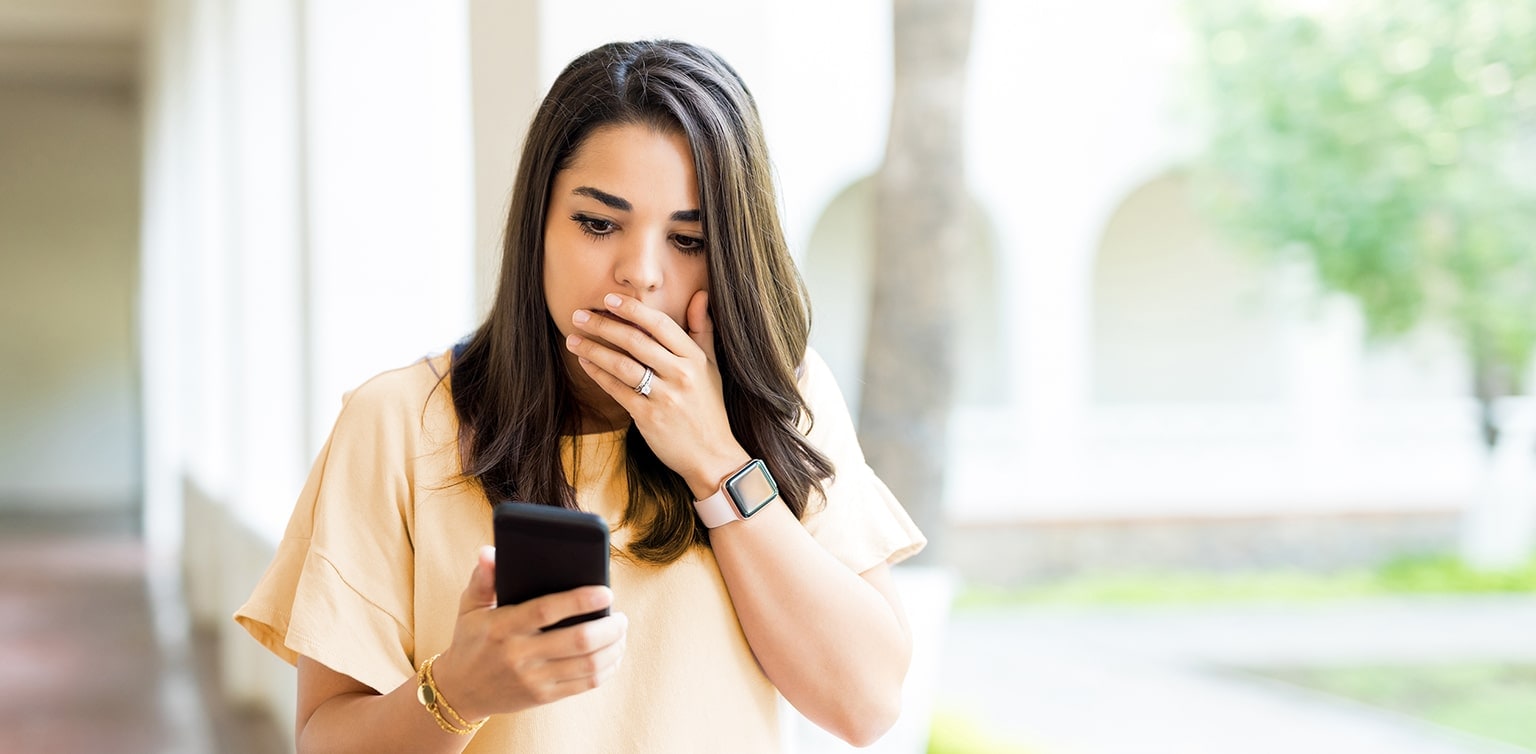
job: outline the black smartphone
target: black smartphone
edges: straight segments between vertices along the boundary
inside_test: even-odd
[[[609,585],[609,530],[604,518],[588,512],[521,502],[502,502],[495,507],[493,520],[496,551],[495,580],[498,605],[513,605],[541,596],[589,585]],[[609,608],[594,612],[570,617],[542,629],[546,631],[609,615]]]

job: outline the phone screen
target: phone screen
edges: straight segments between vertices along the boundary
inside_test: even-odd
[[[496,555],[496,588],[499,605],[517,604],[541,596],[589,585],[609,585],[609,532],[607,524],[600,516],[582,511],[518,502],[505,502],[496,506],[494,516]],[[543,629],[550,630],[605,616],[610,611],[606,608],[596,612],[570,617]]]

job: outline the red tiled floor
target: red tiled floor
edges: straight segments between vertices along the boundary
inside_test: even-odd
[[[157,639],[153,601],[146,581],[144,548],[130,525],[119,520],[8,515],[0,518],[0,672],[0,752],[119,752],[124,754],[220,751],[256,754],[285,752],[289,745],[269,721],[227,708],[217,694],[216,668],[195,666],[197,656],[212,656],[186,641]]]

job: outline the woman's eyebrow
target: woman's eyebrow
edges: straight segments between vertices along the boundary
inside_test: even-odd
[[[592,187],[581,186],[574,189],[571,193],[592,198],[615,210],[628,212],[633,210],[632,204],[627,200]]]
[[[615,210],[629,212],[633,210],[633,205],[626,199],[589,186],[581,186],[573,189],[572,194],[590,197]],[[699,222],[702,213],[696,209],[689,210],[682,210],[672,213],[670,219],[676,222]]]

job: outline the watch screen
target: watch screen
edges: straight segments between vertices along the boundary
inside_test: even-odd
[[[730,479],[727,483],[729,496],[744,518],[750,516],[779,495],[776,485],[761,461],[755,461]]]

